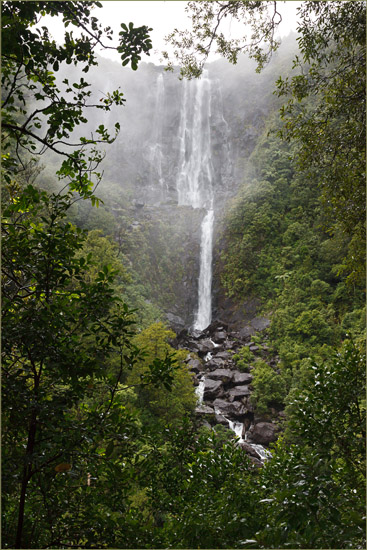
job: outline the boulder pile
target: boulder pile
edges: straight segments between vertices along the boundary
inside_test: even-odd
[[[213,426],[220,424],[233,430],[236,424],[236,432],[240,437],[240,445],[255,464],[261,465],[264,457],[263,447],[268,447],[270,443],[276,441],[280,429],[279,424],[284,414],[282,410],[272,409],[271,416],[262,417],[256,414],[256,406],[251,397],[253,388],[251,384],[253,377],[251,373],[254,367],[250,363],[246,369],[239,369],[233,357],[242,347],[247,346],[254,355],[268,362],[272,367],[276,368],[279,357],[271,357],[265,336],[260,345],[250,340],[254,336],[243,329],[237,332],[229,331],[226,324],[216,320],[203,331],[182,329],[177,335],[175,340],[172,344],[178,349],[186,349],[190,352],[186,360],[188,368],[194,373],[194,384],[202,390],[196,412],[204,425]],[[266,319],[259,318],[258,325],[259,331],[265,329],[269,324]]]

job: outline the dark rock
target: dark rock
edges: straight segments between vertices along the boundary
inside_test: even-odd
[[[226,360],[231,359],[233,354],[227,351],[221,351],[217,353],[216,353],[215,357],[216,359],[218,358]]]
[[[214,357],[213,357],[206,363],[207,369],[208,367],[211,371],[212,370],[225,367],[226,366],[226,362],[222,359],[218,359]]]
[[[207,379],[220,380],[225,383],[227,383],[231,380],[233,376],[233,372],[231,370],[227,369],[217,369],[207,374]]]
[[[230,402],[241,399],[244,397],[248,397],[250,395],[250,391],[248,386],[244,385],[240,386],[237,386],[228,390],[228,398]]]
[[[244,373],[237,371],[235,371],[233,377],[233,383],[235,383],[237,385],[248,384],[252,381],[253,377],[252,375],[248,373]]]
[[[242,401],[249,413],[254,413],[255,407],[251,399],[251,396],[248,397],[243,399]]]
[[[190,332],[190,336],[196,339],[200,339],[199,338],[204,336],[204,333],[201,331],[195,329]]]
[[[217,344],[217,342],[221,343],[225,341],[227,337],[227,336],[226,332],[216,332],[213,337],[213,339]]]
[[[279,428],[273,424],[268,422],[260,422],[255,425],[251,433],[251,440],[256,443],[263,445],[269,445],[269,443],[276,441],[277,437],[277,431],[279,431]]]
[[[234,348],[235,346],[235,341],[231,340],[227,340],[225,344],[225,348],[228,350],[230,350]]]
[[[202,364],[198,359],[191,359],[187,362],[187,366],[193,371],[197,373],[201,372],[203,371],[205,367]]]
[[[206,379],[205,381],[204,396],[204,400],[210,400],[220,396],[223,395],[224,392],[221,380],[216,380]]]
[[[247,410],[241,402],[237,401],[230,403],[222,399],[216,398],[213,404],[214,408],[218,410],[225,415],[228,415],[237,418],[242,418],[247,412]]]
[[[260,456],[256,451],[251,445],[244,441],[245,442],[240,443],[240,448],[244,450],[247,454],[260,460],[261,458]]]
[[[256,466],[259,468],[261,468],[263,465],[262,461],[256,458],[257,457],[249,456],[250,461]]]
[[[185,321],[180,317],[171,313],[166,313],[166,317],[170,324],[176,332],[180,331],[180,333],[185,325]]]
[[[195,409],[195,413],[201,415],[213,415],[214,413],[214,409],[209,406],[205,405],[201,405]]]
[[[204,355],[214,349],[214,344],[209,340],[211,339],[205,339],[198,342],[196,342],[196,347],[201,355]]]
[[[227,427],[228,427],[228,422],[226,418],[222,415],[217,413],[215,415],[215,420],[217,424],[221,424]]]
[[[256,333],[256,331],[253,327],[249,326],[244,326],[246,327],[241,328],[238,333],[238,337],[242,340],[245,340],[252,336],[252,335]]]
[[[215,320],[206,328],[204,332],[207,334],[213,334],[214,332],[219,330],[219,328],[226,331],[228,330],[228,324],[220,320]]]

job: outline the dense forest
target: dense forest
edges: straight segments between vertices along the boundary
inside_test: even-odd
[[[298,9],[298,30],[278,43],[276,30],[281,23],[279,2],[187,2],[192,28],[168,36],[174,54],[164,53],[166,66],[140,61],[153,49],[149,27],[121,21],[118,38],[98,21],[101,2],[69,1],[64,2],[2,1],[2,548],[365,548],[366,407],[365,392],[365,50],[366,5],[364,1],[304,1]],[[247,36],[232,40],[221,27],[227,17],[242,23]],[[42,19],[49,15],[63,22],[65,38],[59,45]],[[100,48],[118,51],[121,63],[100,56]],[[208,62],[213,49],[223,58]]]

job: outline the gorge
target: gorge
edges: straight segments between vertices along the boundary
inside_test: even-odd
[[[260,416],[254,417],[254,407],[251,403],[251,375],[241,375],[231,358],[239,347],[253,345],[250,335],[269,326],[269,320],[264,318],[256,325],[256,300],[245,302],[240,309],[223,306],[219,311],[219,303],[224,295],[218,276],[213,282],[213,274],[221,253],[218,227],[226,212],[229,201],[238,193],[239,173],[248,161],[236,144],[237,121],[233,120],[233,90],[229,79],[225,82],[216,68],[209,65],[200,79],[179,81],[176,74],[167,73],[155,66],[142,67],[143,81],[146,90],[145,115],[140,104],[138,114],[131,105],[127,105],[124,139],[112,145],[112,157],[117,159],[120,167],[119,176],[123,188],[124,166],[129,164],[131,154],[134,160],[133,172],[128,174],[129,180],[135,180],[129,210],[135,218],[127,229],[136,237],[137,233],[149,232],[148,258],[159,249],[161,255],[174,259],[168,273],[158,272],[156,278],[149,259],[139,275],[144,280],[154,281],[157,291],[149,292],[150,297],[161,294],[163,278],[169,279],[173,300],[159,301],[170,325],[178,333],[176,346],[196,355],[206,341],[206,356],[199,352],[200,369],[194,366],[195,383],[201,390],[199,400],[204,402],[196,408],[196,413],[207,426],[221,424],[239,437],[239,444],[257,465],[266,459],[266,450],[260,443],[268,444],[275,440],[280,418],[275,408],[273,417],[267,417],[264,427],[270,429],[270,436],[257,439],[255,427],[265,419]],[[239,111],[243,121],[254,121],[265,105],[259,100],[255,111]],[[224,322],[225,341],[216,342],[216,333],[211,328]],[[247,122],[252,139],[263,131],[261,123]],[[226,382],[216,379],[213,390],[213,377],[221,375],[220,371],[210,372],[219,361]],[[118,225],[122,211],[112,206]],[[140,264],[138,256],[130,256],[133,266]],[[105,168],[109,178],[117,177],[110,168]],[[236,385],[236,379],[246,379],[246,385]],[[241,337],[237,331],[242,329],[250,331]],[[205,334],[212,334],[210,342],[205,338]],[[233,378],[234,387],[227,388]],[[190,353],[187,365],[191,369]],[[247,74],[248,69],[245,64],[243,71]],[[168,242],[176,231],[175,239]],[[159,244],[164,240],[164,250]],[[222,86],[226,93],[224,101]],[[180,256],[175,256],[179,248]]]

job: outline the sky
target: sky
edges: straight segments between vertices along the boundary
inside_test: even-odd
[[[186,1],[178,0],[163,1],[159,0],[143,0],[125,1],[110,0],[102,2],[103,7],[95,9],[95,15],[103,25],[112,27],[117,38],[121,23],[133,22],[135,27],[145,25],[153,28],[151,35],[153,46],[150,56],[142,55],[142,61],[151,62],[158,64],[162,63],[161,51],[169,49],[165,43],[164,37],[176,28],[183,30],[190,27],[190,21],[185,12]],[[279,2],[278,8],[282,15],[283,19],[280,30],[280,36],[286,36],[292,30],[296,30],[296,9],[302,2],[290,0],[285,2]],[[45,18],[42,24],[46,24],[57,41],[61,40],[63,35],[63,27],[61,22],[56,22],[55,18]],[[100,54],[113,60],[119,61],[118,53],[106,50]]]

